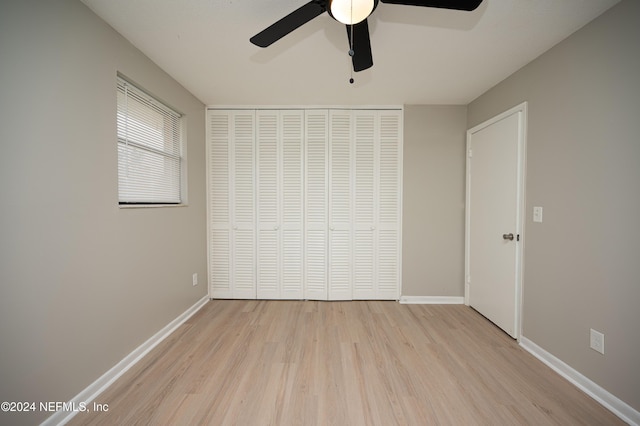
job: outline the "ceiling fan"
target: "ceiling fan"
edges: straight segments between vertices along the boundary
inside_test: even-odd
[[[250,42],[260,47],[266,47],[277,41],[293,31],[326,11],[334,19],[346,25],[349,44],[349,54],[352,58],[353,68],[356,72],[370,68],[373,64],[367,18],[376,8],[379,1],[383,3],[471,11],[477,8],[484,0],[312,0],[307,3],[254,36],[250,38]]]

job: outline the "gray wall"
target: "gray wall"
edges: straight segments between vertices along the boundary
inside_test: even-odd
[[[403,243],[402,296],[464,296],[464,241],[465,171],[466,132],[467,110],[465,106],[427,106],[407,105],[404,110],[403,199]]]
[[[640,1],[625,0],[470,104],[468,127],[473,126],[525,100],[529,102],[526,203],[523,335],[640,411],[640,310],[637,305],[640,301],[640,116]],[[605,356],[589,348],[589,328],[605,333]],[[544,206],[544,223],[532,223],[532,206]]]
[[[77,0],[34,1],[16,0],[0,4],[0,182],[0,401],[67,401],[206,294],[205,110],[202,104]],[[119,209],[117,196],[116,105],[116,74],[118,70],[187,116],[188,207],[145,209]],[[0,413],[0,424],[37,423],[47,417],[47,413],[23,414],[13,418]],[[191,275],[198,272],[201,284],[195,288],[191,284]]]

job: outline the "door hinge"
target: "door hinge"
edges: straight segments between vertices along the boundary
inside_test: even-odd
[[[466,280],[467,283],[470,283],[471,281],[471,276],[469,275],[467,275]]]
[[[468,152],[468,157],[471,158],[472,158],[472,149],[469,149]]]

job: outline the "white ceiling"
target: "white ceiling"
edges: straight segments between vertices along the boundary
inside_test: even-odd
[[[354,74],[355,84],[349,84],[351,65],[345,27],[324,13],[266,49],[250,44],[249,38],[304,4],[308,0],[81,0],[90,8],[203,102],[208,105],[332,105],[466,104],[617,3],[620,0],[485,0],[474,12],[467,12],[380,3],[369,20],[374,67]]]

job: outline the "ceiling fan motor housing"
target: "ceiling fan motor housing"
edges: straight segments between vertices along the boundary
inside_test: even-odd
[[[344,24],[350,25],[359,23],[368,18],[377,7],[379,0],[325,0],[325,6],[328,14],[335,20]],[[350,15],[352,11],[354,15]]]

